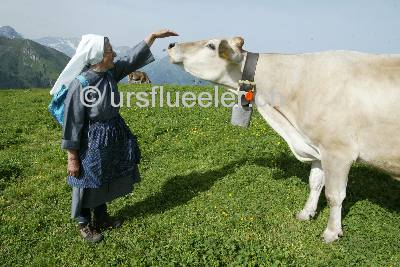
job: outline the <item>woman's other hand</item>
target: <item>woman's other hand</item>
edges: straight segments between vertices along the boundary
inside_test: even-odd
[[[80,164],[78,154],[76,150],[68,150],[68,160],[67,169],[68,175],[72,176],[77,178],[79,176],[80,168]]]

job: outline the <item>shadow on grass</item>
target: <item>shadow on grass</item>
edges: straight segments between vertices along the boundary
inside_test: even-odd
[[[273,179],[284,179],[292,177],[297,177],[301,179],[308,188],[308,178],[310,170],[310,164],[306,164],[298,161],[294,156],[282,153],[277,156],[276,154],[269,157],[251,158],[232,162],[220,168],[203,172],[194,172],[187,175],[180,175],[170,178],[162,187],[160,191],[144,200],[133,205],[122,208],[117,214],[126,218],[133,217],[144,217],[150,214],[155,214],[162,213],[172,208],[186,203],[201,192],[207,191],[212,187],[214,183],[228,175],[235,172],[236,167],[246,164],[252,164],[273,169],[272,174]],[[368,200],[377,204],[391,211],[400,212],[400,182],[394,180],[389,176],[367,166],[359,164],[355,164],[350,171],[346,198],[343,204],[343,217],[345,217],[353,205],[360,200]],[[317,212],[318,212],[327,205],[327,203],[323,192],[319,202]]]
[[[400,212],[400,182],[393,179],[389,176],[371,167],[358,163],[353,165],[350,171],[346,194],[346,198],[343,204],[343,217],[345,217],[353,205],[360,200],[367,200],[391,211]],[[273,179],[283,179],[295,176],[299,178],[308,185],[308,179],[311,165],[300,162],[293,156],[282,152],[280,155],[269,158],[256,159],[255,164],[266,167],[276,169],[273,173]],[[317,211],[318,212],[327,205],[326,199],[323,191],[320,198]]]
[[[117,214],[126,218],[133,217],[143,217],[152,214],[162,213],[170,209],[188,202],[199,193],[209,190],[213,184],[227,175],[235,172],[236,167],[245,163],[245,161],[235,161],[220,168],[203,172],[194,172],[187,175],[178,175],[171,178],[162,186],[161,190],[154,195],[150,196],[144,200],[133,205],[122,208]]]

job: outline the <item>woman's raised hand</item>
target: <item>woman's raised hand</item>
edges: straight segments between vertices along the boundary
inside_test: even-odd
[[[178,36],[179,35],[175,32],[168,29],[163,29],[152,33],[155,38],[162,38],[174,36]]]
[[[152,33],[147,37],[145,38],[145,42],[150,46],[153,44],[154,40],[158,38],[162,38],[174,36],[178,36],[179,35],[175,32],[168,29],[163,29]]]

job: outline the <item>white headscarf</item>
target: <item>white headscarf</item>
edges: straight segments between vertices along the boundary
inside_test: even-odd
[[[85,66],[89,64],[91,65],[96,64],[101,62],[103,58],[104,46],[104,36],[93,34],[89,34],[85,35],[82,35],[82,38],[77,48],[75,53],[59,76],[53,87],[50,92],[51,95],[56,94],[63,84],[68,88],[69,84],[79,75]]]

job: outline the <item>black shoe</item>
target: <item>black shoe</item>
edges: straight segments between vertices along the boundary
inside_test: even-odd
[[[93,220],[93,223],[97,229],[112,229],[120,227],[122,225],[122,221],[119,219],[114,217],[110,217],[108,214],[100,218],[96,218],[96,216]]]
[[[97,243],[103,240],[103,236],[100,232],[99,230],[94,227],[89,223],[85,224],[78,224],[79,231],[81,236],[88,242],[93,243]]]

